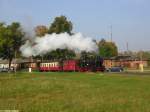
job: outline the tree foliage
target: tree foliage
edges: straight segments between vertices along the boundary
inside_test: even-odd
[[[137,56],[140,58],[146,59],[150,59],[150,51],[139,51],[138,53],[137,51]]]
[[[80,58],[91,58],[96,56],[98,55],[94,52],[90,52],[82,51],[81,54]]]
[[[73,59],[71,58],[75,57],[75,52],[73,50],[63,49],[58,49],[51,51],[51,52],[46,54],[45,56],[44,54],[44,59],[51,60],[57,60],[64,59],[62,60],[69,59]]]
[[[49,33],[51,34],[52,33],[56,33],[57,34],[67,32],[69,34],[71,34],[72,29],[73,27],[72,28],[72,23],[70,21],[69,22],[65,16],[59,16],[61,17],[56,17],[54,21],[51,25],[49,29]]]
[[[0,41],[1,39],[0,44],[0,57],[4,59],[8,59],[9,61],[9,67],[10,69],[11,62],[17,53],[19,53],[19,49],[20,47],[24,42],[22,38],[24,36],[24,32],[23,34],[20,24],[17,22],[15,22],[10,25],[6,25],[2,23],[0,25]]]
[[[103,39],[98,43],[99,50],[99,54],[103,57],[108,58],[115,56],[119,55],[118,54],[118,49],[115,43],[113,42],[108,42]]]
[[[35,30],[36,36],[42,37],[43,36],[47,33],[48,33],[48,28],[47,27],[43,25],[40,25],[36,27]]]
[[[4,33],[6,29],[5,24],[6,23],[0,23],[0,48],[1,48],[4,42],[3,36],[4,38],[6,35],[6,33]]]
[[[65,32],[71,35],[72,34],[71,32],[73,27],[71,22],[67,20],[68,19],[64,16],[59,16],[61,17],[56,17],[54,21],[51,25],[48,32],[49,34],[56,33],[56,34],[65,33]],[[48,53],[44,56],[46,60],[46,57],[48,57],[52,59],[60,59],[58,60],[65,59],[71,59],[76,56],[74,51],[72,50],[70,50],[66,48],[67,49],[60,49],[54,50]]]

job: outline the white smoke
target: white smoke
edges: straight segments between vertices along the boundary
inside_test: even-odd
[[[97,45],[93,42],[92,38],[86,37],[84,37],[81,33],[73,34],[75,35],[70,35],[66,33],[58,34],[53,33],[53,34],[49,35],[51,34],[46,34],[45,36],[41,37],[36,37],[34,41],[34,45],[29,42],[31,41],[26,41],[26,42],[22,47],[21,45],[20,51],[21,51],[23,56],[26,57],[40,55],[44,54],[50,51],[55,50],[58,48],[62,49],[66,48],[76,51],[74,52],[88,51],[88,52],[92,51],[96,51],[97,49]]]

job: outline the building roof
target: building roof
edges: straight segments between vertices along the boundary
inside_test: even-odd
[[[123,56],[125,55],[120,55],[118,56],[117,56],[109,58],[105,58],[105,60],[122,60],[127,61],[140,60],[140,58],[133,56],[127,55]],[[142,59],[145,60],[147,59]]]
[[[13,64],[14,63],[18,63],[16,64],[21,63],[26,63],[37,62],[39,60],[33,60],[27,59],[23,59],[19,58],[21,59],[13,59],[11,63]],[[10,62],[7,60],[0,59],[0,64],[8,64]]]

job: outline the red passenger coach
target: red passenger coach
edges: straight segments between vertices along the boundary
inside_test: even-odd
[[[61,71],[62,69],[62,68],[59,63],[60,62],[48,62],[44,63],[40,63],[40,71]]]
[[[63,71],[78,71],[79,70],[78,61],[76,60],[67,60],[63,62]]]

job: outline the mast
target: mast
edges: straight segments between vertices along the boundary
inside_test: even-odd
[[[110,27],[110,33],[111,43],[112,41],[112,24]]]
[[[127,49],[127,53],[129,53],[129,46],[127,41],[126,45]]]

